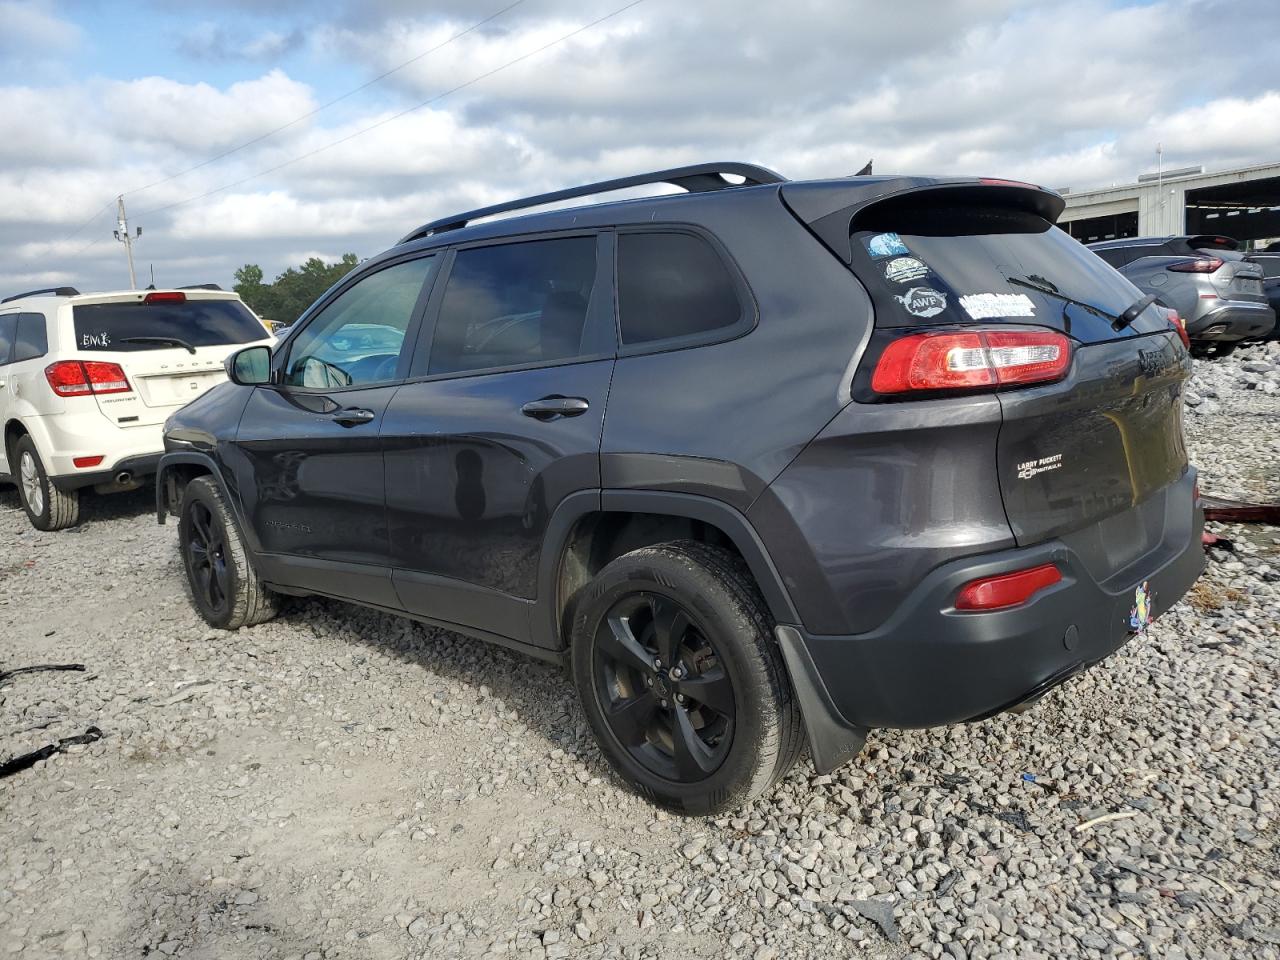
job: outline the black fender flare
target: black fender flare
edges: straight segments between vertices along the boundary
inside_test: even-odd
[[[580,490],[563,499],[550,519],[539,560],[537,602],[533,611],[532,635],[536,644],[553,649],[565,649],[568,641],[560,635],[558,584],[564,552],[573,528],[584,517],[596,512],[641,513],[664,515],[697,520],[716,527],[730,539],[746,561],[775,620],[780,623],[800,624],[799,617],[778,571],[759,536],[744,514],[726,503],[704,496],[667,491],[611,490]]]
[[[197,465],[205,468],[213,478],[224,498],[236,515],[236,520],[252,552],[257,553],[258,544],[250,529],[246,525],[242,516],[238,497],[233,495],[223,476],[221,467],[213,457],[204,452],[179,450],[166,453],[160,459],[156,472],[156,510],[157,522],[163,526],[169,513],[168,505],[167,472],[178,465]]]

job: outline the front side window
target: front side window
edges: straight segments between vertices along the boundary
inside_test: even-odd
[[[725,264],[712,246],[703,238],[687,233],[644,232],[620,235],[618,242],[618,294],[622,343],[630,345],[695,336],[734,326],[742,319],[743,311],[734,282]]]
[[[43,314],[34,313],[18,315],[13,355],[13,363],[43,357],[48,351],[46,323]]]
[[[393,381],[406,346],[406,334],[423,291],[436,266],[437,258],[432,256],[399,263],[366,276],[347,289],[312,318],[291,345],[284,378],[285,385],[309,388],[332,389]]]
[[[568,237],[465,249],[457,253],[444,293],[432,341],[428,374],[442,374],[569,359],[579,355],[596,271],[596,239],[592,237]]]

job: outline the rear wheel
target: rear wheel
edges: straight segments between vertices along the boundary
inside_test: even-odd
[[[24,434],[15,445],[16,472],[22,504],[33,526],[42,531],[54,531],[71,527],[78,523],[80,505],[79,490],[63,491],[58,489],[49,478],[31,437]]]
[[[278,597],[261,583],[241,539],[235,519],[215,481],[207,475],[190,480],[185,490],[180,511],[179,538],[185,570],[193,604],[204,619],[212,626],[230,630],[271,620],[278,612]]]
[[[576,609],[572,631],[573,673],[583,706],[600,746],[619,773],[642,795],[679,812],[705,815],[736,808],[767,789],[790,769],[803,746],[801,717],[772,633],[772,620],[744,563],[727,551],[698,542],[684,541],[639,549],[614,560],[590,583]]]

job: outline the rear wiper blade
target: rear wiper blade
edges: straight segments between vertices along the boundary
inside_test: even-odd
[[[1011,284],[1031,289],[1081,308],[1111,322],[1112,328],[1117,332],[1124,329],[1133,323],[1141,313],[1158,299],[1154,294],[1145,296],[1118,315],[1088,303],[1068,296],[1050,287],[1036,283],[1025,278],[1005,278]]]
[[[184,340],[174,337],[146,336],[138,336],[132,337],[122,338],[120,342],[127,343],[142,343],[170,344],[179,346],[183,348],[193,355],[197,352],[194,346]]]

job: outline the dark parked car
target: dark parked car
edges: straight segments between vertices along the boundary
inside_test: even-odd
[[[1250,254],[1249,260],[1261,267],[1263,274],[1263,289],[1269,304],[1280,318],[1280,251]],[[1271,332],[1267,339],[1280,339],[1280,319],[1278,319],[1277,325]]]
[[[1267,337],[1274,329],[1276,315],[1264,294],[1262,268],[1239,250],[1239,243],[1228,236],[1197,236],[1125,239],[1092,243],[1088,247],[1132,281],[1142,291],[1156,295],[1160,304],[1176,310],[1183,319],[1196,356],[1227,355],[1242,341]]]
[[[871,727],[919,727],[980,719],[1026,703],[1111,653],[1181,597],[1202,570],[1201,516],[1181,434],[1181,395],[1190,365],[1182,333],[1167,312],[1053,225],[1064,204],[1054,192],[1007,181],[883,176],[793,183],[757,166],[725,164],[691,167],[572,189],[435,221],[351,273],[312,306],[274,350],[244,350],[227,363],[231,379],[170,418],[158,492],[160,520],[175,514],[193,603],[210,624],[230,629],[270,618],[280,594],[319,594],[403,614],[571,666],[586,716],[613,766],[648,798],[683,811],[705,813],[739,806],[784,775],[807,743],[820,772],[856,755]],[[681,185],[688,193],[472,222],[491,215],[653,182]],[[403,333],[382,355],[340,347],[370,325]]]

